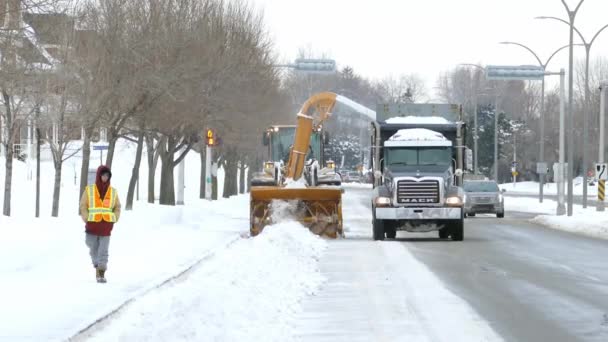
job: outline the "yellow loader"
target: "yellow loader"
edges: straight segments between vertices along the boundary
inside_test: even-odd
[[[278,186],[259,186],[251,188],[250,199],[250,232],[252,236],[259,234],[266,225],[272,224],[280,213],[273,212],[274,204],[281,201],[289,203],[290,211],[294,218],[308,228],[315,234],[331,238],[336,238],[343,235],[342,204],[342,188],[330,187],[308,186],[302,181],[311,135],[317,129],[331,116],[331,112],[336,103],[336,94],[328,92],[322,92],[314,95],[305,102],[297,116],[297,122],[294,143],[290,150],[289,159],[283,174],[285,176]]]

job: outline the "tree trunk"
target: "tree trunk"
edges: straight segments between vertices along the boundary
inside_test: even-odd
[[[201,143],[200,159],[201,163],[200,182],[199,197],[200,199],[204,199],[206,195],[206,191],[205,193],[206,187],[206,147],[204,143]]]
[[[11,98],[6,91],[2,91],[5,107],[6,120],[5,124],[8,129],[8,133],[6,139],[6,146],[5,144],[6,152],[5,177],[3,211],[3,215],[7,216],[11,216],[11,190],[12,180],[13,158],[14,148],[13,150],[14,132],[13,121],[11,107]]]
[[[60,190],[61,186],[61,179],[62,167],[63,163],[60,157],[58,160],[54,162],[55,170],[54,187],[53,194],[52,213],[52,217],[58,217],[59,209]]]
[[[13,158],[13,152],[11,135],[10,133],[8,138],[7,136],[6,160],[5,169],[4,199],[3,208],[3,215],[7,216],[11,216],[11,188],[12,180]]]
[[[36,128],[36,141],[37,139],[36,148],[36,192],[35,215],[36,218],[40,217],[40,168],[41,164],[40,162],[41,158],[40,154],[41,146],[41,136],[42,136],[40,128]]]
[[[90,165],[91,148],[90,147],[91,138],[93,131],[93,127],[88,127],[90,128],[85,128],[85,135],[83,143],[82,154],[82,161],[80,179],[80,190],[79,194],[83,194],[87,185],[88,181],[88,173]],[[78,207],[78,212],[80,210]]]
[[[242,161],[241,160],[239,167],[239,194],[244,194],[245,192],[245,169],[246,171],[245,163]]]
[[[143,128],[142,128],[139,135],[138,139],[135,163],[134,164],[130,181],[127,195],[126,210],[132,210],[135,187],[139,177],[139,171],[142,157],[144,136]]]
[[[173,174],[174,169],[173,154],[166,153],[164,157],[162,154],[165,152],[161,152],[161,184],[160,195],[159,203],[163,205],[175,205],[174,173]]]
[[[155,152],[154,139],[150,136],[146,135],[147,154],[148,164],[148,203],[155,203],[155,173],[157,161],[157,156],[155,156]]]
[[[110,139],[109,140],[109,144],[106,158],[106,162],[105,165],[109,168],[111,169],[114,156],[115,152],[116,144],[118,139],[115,134],[112,134]]]

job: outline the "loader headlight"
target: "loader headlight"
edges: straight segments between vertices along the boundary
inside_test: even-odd
[[[378,197],[375,199],[375,203],[377,207],[386,207],[391,205],[391,199],[388,197]]]
[[[446,203],[448,205],[453,205],[455,206],[462,205],[463,202],[462,201],[459,197],[455,196],[452,196],[447,198]]]
[[[334,169],[335,169],[335,163],[332,161],[328,161],[327,164],[327,168]]]
[[[266,162],[264,165],[264,169],[268,171],[273,169],[274,167],[274,163],[270,162]]]

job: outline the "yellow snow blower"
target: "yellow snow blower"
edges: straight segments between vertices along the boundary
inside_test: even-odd
[[[326,187],[316,186],[315,177],[308,177],[311,179],[303,179],[304,170],[307,162],[306,157],[309,150],[311,136],[313,132],[321,127],[324,121],[328,119],[335,104],[337,95],[333,93],[325,92],[314,95],[305,102],[297,116],[297,122],[294,141],[289,154],[289,158],[283,173],[284,177],[278,186],[257,186],[251,188],[250,209],[250,232],[252,236],[259,234],[265,226],[271,224],[284,213],[276,212],[277,208],[286,206],[276,205],[278,203],[287,203],[291,215],[315,234],[332,238],[343,236],[342,215],[342,191],[340,187]]]

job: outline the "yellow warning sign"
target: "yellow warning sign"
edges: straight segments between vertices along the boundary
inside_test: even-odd
[[[518,172],[516,171],[512,171],[512,176],[518,176]]]
[[[601,179],[599,180],[598,189],[598,198],[600,201],[604,201],[605,197],[605,182],[607,182],[603,179]]]

